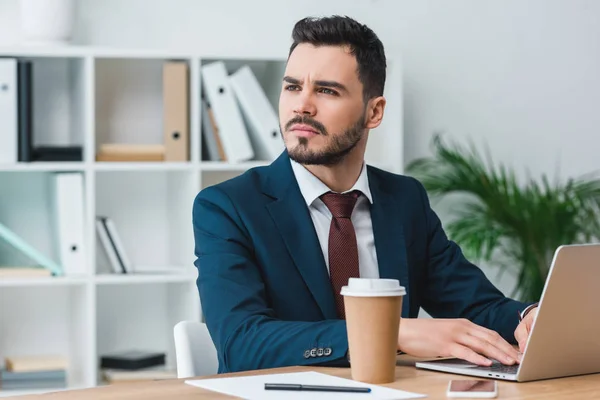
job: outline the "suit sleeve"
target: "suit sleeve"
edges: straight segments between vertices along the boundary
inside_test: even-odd
[[[465,318],[477,324],[497,332],[510,343],[516,343],[514,332],[519,322],[519,314],[529,305],[505,297],[487,278],[481,270],[466,259],[458,245],[447,238],[439,218],[431,208],[427,193],[420,182],[416,181],[421,198],[425,216],[425,222],[427,238],[426,277],[423,287],[422,305],[424,310],[434,317],[439,318]]]
[[[219,372],[230,372],[298,365],[347,366],[346,355],[348,348],[345,320],[327,320],[315,322],[289,321],[280,320],[269,305],[261,272],[254,259],[252,241],[233,203],[224,191],[215,186],[202,190],[195,200],[193,210],[193,229],[195,240],[196,266],[198,270],[197,284],[207,327],[217,350],[219,362]],[[322,354],[316,357],[309,354],[312,349]]]

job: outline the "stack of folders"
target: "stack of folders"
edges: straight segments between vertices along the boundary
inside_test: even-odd
[[[117,274],[124,274],[133,272],[132,266],[126,253],[121,239],[119,235],[115,224],[113,220],[106,216],[96,216],[96,230],[101,244],[113,272]]]
[[[16,58],[0,58],[0,164],[11,164],[19,162],[46,161],[83,161],[83,152],[81,146],[34,146],[34,140],[33,133],[34,129],[33,88],[33,64],[31,60]]]
[[[104,381],[109,384],[128,383],[128,382],[154,380],[173,379],[177,377],[176,371],[165,366],[165,354],[160,352],[152,352],[134,350],[105,355],[101,357],[100,364]]]
[[[67,387],[67,361],[64,357],[58,356],[23,356],[19,357],[5,357],[5,368],[0,370],[0,390],[6,390],[52,389],[59,389]]]
[[[189,126],[190,122],[189,103],[189,66],[185,61],[164,61],[162,74],[163,114],[163,142],[154,144],[122,143],[113,143],[101,144],[96,154],[96,161],[107,162],[184,162],[189,160]]]
[[[246,64],[229,75],[224,61],[217,61],[201,66],[201,73],[203,85],[203,94],[201,103],[202,159],[210,161],[225,161],[234,163],[252,160],[258,160],[269,161],[277,158],[284,149],[284,144],[280,134],[279,122],[275,111],[252,69]]]

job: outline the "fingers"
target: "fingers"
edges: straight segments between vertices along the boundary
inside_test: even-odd
[[[529,335],[528,334],[528,330],[525,323],[520,323],[517,327],[514,334],[519,346],[519,350],[522,354],[524,352],[526,343]]]
[[[505,363],[508,362],[511,364],[517,361],[519,356],[517,350],[496,332],[476,325],[474,325],[476,329],[469,330],[470,334],[490,344],[494,347],[500,350],[503,354],[503,358],[496,358],[500,361]],[[510,361],[507,359],[510,358]]]
[[[465,346],[455,343],[452,347],[450,351],[450,355],[470,362],[482,366],[490,366],[492,363],[492,361],[477,353],[471,349]]]
[[[484,338],[478,337],[470,334],[474,332],[466,332],[459,339],[462,344],[479,353],[488,357],[495,359],[504,364],[511,365],[516,362],[516,355],[513,357],[507,354],[502,350],[491,343]]]

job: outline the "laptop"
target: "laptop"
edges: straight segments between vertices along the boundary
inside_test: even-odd
[[[537,317],[532,327],[520,364],[506,366],[493,359],[493,366],[485,367],[455,358],[436,359],[416,363],[417,368],[474,376],[522,382],[596,373],[600,372],[600,319],[597,305],[600,299],[600,244],[562,245],[555,251],[549,273],[540,300]]]

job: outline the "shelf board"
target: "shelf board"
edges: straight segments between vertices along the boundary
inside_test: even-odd
[[[8,172],[19,171],[45,172],[60,171],[83,171],[85,164],[82,162],[21,162],[13,164],[0,164],[0,171]]]
[[[0,287],[11,287],[46,286],[64,286],[85,284],[89,279],[85,277],[59,276],[61,277],[41,277],[19,278],[0,278]]]
[[[272,161],[251,161],[238,163],[234,163],[211,161],[204,161],[199,164],[202,171],[244,171],[250,168],[269,165]]]
[[[215,53],[215,54],[191,51],[185,52],[159,49],[129,48],[114,48],[98,46],[64,45],[42,45],[38,46],[26,45],[9,45],[7,46],[0,46],[0,54],[7,56],[22,57],[76,58],[83,58],[90,57],[94,58],[151,59],[237,59],[285,61],[285,57],[279,52],[266,51],[253,49],[245,53],[241,52],[231,53]]]
[[[180,283],[191,282],[196,279],[196,275],[189,273],[158,273],[154,274],[150,273],[140,273],[134,274],[113,274],[97,275],[95,278],[95,282],[99,285],[119,285],[138,284],[161,283]]]
[[[187,171],[193,169],[193,164],[190,162],[95,162],[92,167],[98,171]]]
[[[60,45],[54,46],[50,45],[30,46],[22,45],[24,46],[15,45],[13,46],[0,46],[0,54],[6,55],[26,57],[45,57],[68,58],[82,58],[87,57],[110,58],[145,58],[149,59],[158,58],[190,58],[194,53],[185,53],[169,51],[163,51],[151,49],[136,49],[112,48],[93,46],[67,45]]]

